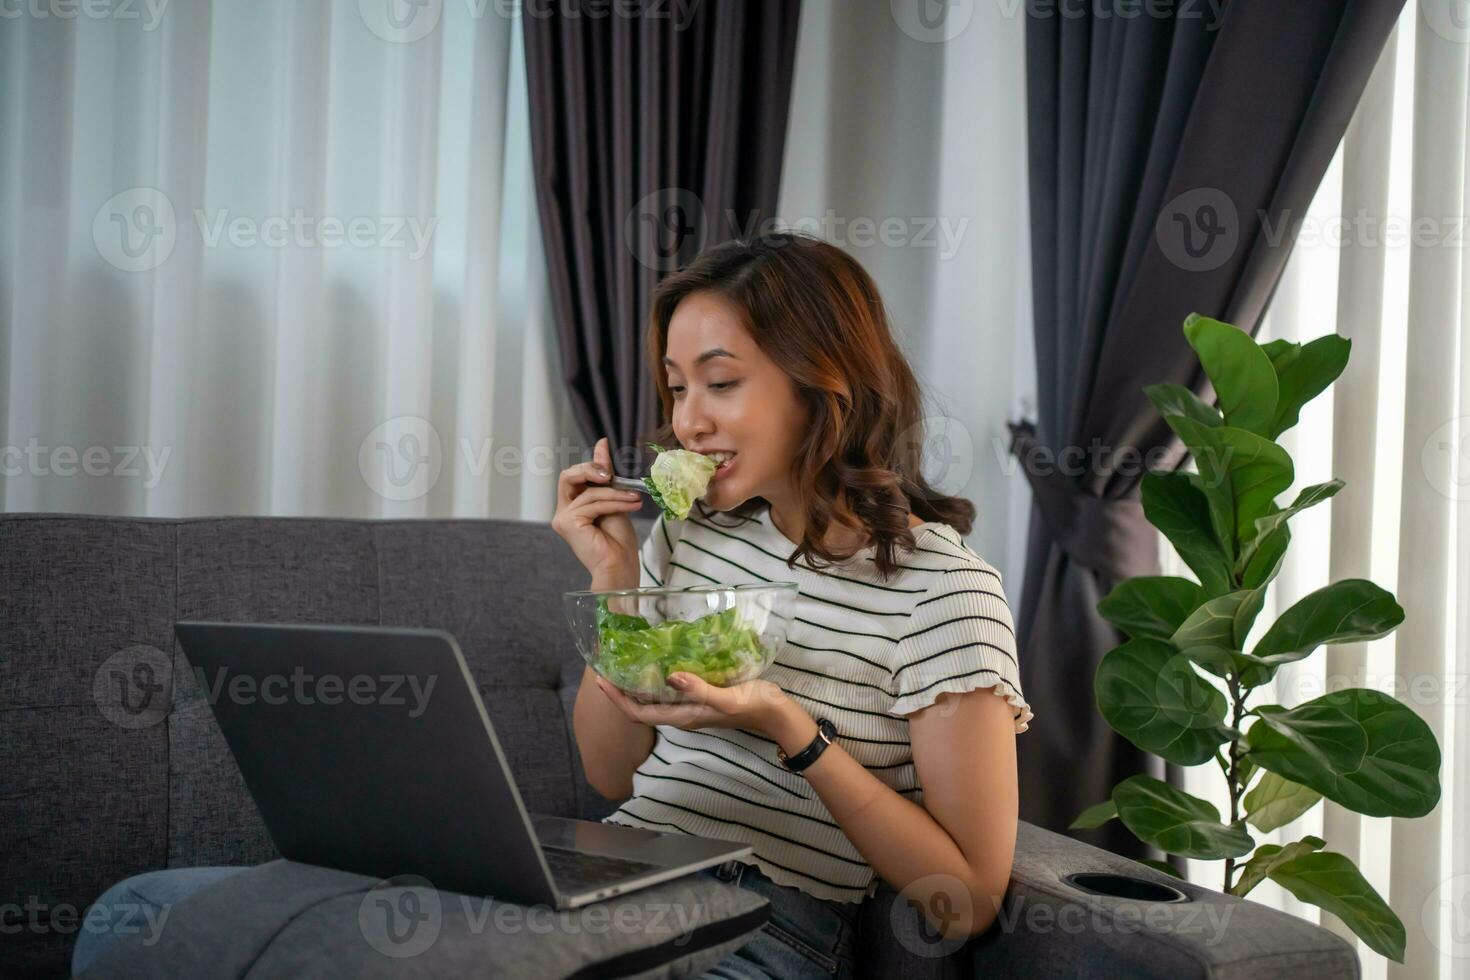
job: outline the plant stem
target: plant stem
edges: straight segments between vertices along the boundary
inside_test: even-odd
[[[1234,824],[1240,817],[1240,804],[1242,787],[1239,780],[1240,748],[1238,738],[1232,738],[1230,744],[1227,777],[1230,800],[1230,823]],[[1231,728],[1239,730],[1244,711],[1244,693],[1238,677],[1232,673],[1226,677],[1232,703],[1232,713]],[[1224,890],[1228,893],[1232,887],[1235,868],[1235,857],[1226,857],[1224,880]]]

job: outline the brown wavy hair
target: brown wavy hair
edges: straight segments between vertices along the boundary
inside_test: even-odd
[[[968,499],[943,495],[927,484],[922,474],[922,395],[912,369],[894,339],[888,314],[873,280],[857,261],[835,246],[801,233],[774,232],[714,245],[660,283],[652,300],[646,347],[665,422],[642,440],[670,448],[679,445],[672,426],[673,402],[663,364],[670,321],[678,304],[692,293],[708,291],[729,300],[742,314],[745,327],[761,350],[788,373],[810,412],[810,426],[792,463],[791,480],[807,511],[803,539],[787,561],[789,568],[802,557],[814,568],[847,561],[857,553],[828,550],[823,543],[832,524],[863,533],[875,550],[874,562],[885,580],[899,565],[897,551],[915,548],[908,515],[948,524],[968,536],[977,510]],[[756,497],[725,513],[746,519],[766,502]]]

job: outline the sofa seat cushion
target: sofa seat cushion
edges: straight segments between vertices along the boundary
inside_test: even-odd
[[[562,911],[436,890],[419,877],[380,879],[278,859],[230,876],[198,892],[168,911],[161,929],[122,935],[83,975],[86,980],[147,976],[236,977],[245,975],[307,977],[408,977],[499,976],[548,978],[622,976],[675,977],[700,973],[749,941],[770,916],[766,898],[706,875],[691,875],[574,910]]]

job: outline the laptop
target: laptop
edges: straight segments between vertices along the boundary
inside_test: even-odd
[[[453,635],[433,629],[182,621],[174,625],[183,649],[280,854],[287,859],[378,877],[417,874],[439,889],[568,910],[751,855],[747,844],[527,812],[488,714]],[[558,741],[545,747],[549,765],[561,769],[570,746]]]

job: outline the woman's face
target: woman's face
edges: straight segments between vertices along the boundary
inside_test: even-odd
[[[670,320],[664,364],[674,403],[672,417],[673,432],[684,449],[711,454],[722,450],[734,453],[734,460],[719,469],[702,502],[714,510],[729,510],[757,495],[781,507],[789,493],[789,469],[805,430],[808,414],[791,378],[759,349],[741,322],[737,308],[723,297],[707,292],[694,292],[680,302]]]

